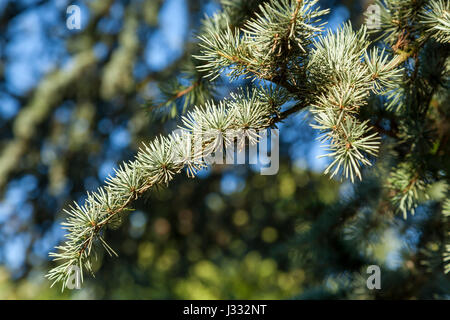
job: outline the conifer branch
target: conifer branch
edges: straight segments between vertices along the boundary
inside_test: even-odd
[[[359,119],[360,109],[366,107],[369,96],[373,94],[386,94],[395,88],[402,71],[399,67],[404,56],[394,57],[386,51],[375,48],[368,51],[369,43],[366,27],[354,32],[350,24],[346,24],[335,33],[322,34],[324,23],[320,20],[329,11],[318,8],[316,0],[271,0],[260,6],[258,12],[242,26],[231,28],[226,11],[214,16],[206,21],[203,32],[199,35],[201,51],[196,57],[201,63],[197,70],[207,77],[201,81],[215,80],[226,69],[231,70],[229,75],[232,80],[242,76],[256,80],[265,80],[273,83],[248,90],[242,89],[217,104],[209,101],[196,106],[182,118],[181,133],[157,138],[140,149],[133,161],[122,164],[107,180],[105,186],[88,195],[83,205],[74,204],[67,212],[68,218],[63,224],[68,233],[66,243],[58,248],[59,252],[50,254],[54,259],[64,261],[46,275],[54,283],[61,282],[64,290],[70,275],[70,270],[75,266],[82,270],[92,271],[91,259],[96,244],[101,244],[108,253],[116,254],[104,239],[106,227],[116,226],[135,200],[150,189],[160,185],[167,186],[183,169],[189,177],[194,177],[198,171],[207,165],[203,158],[218,150],[221,141],[228,145],[233,141],[227,138],[227,131],[237,132],[248,138],[250,144],[258,143],[260,137],[250,134],[251,130],[258,131],[266,129],[305,108],[309,108],[314,118],[312,126],[321,132],[320,140],[324,142],[329,153],[325,155],[334,159],[324,173],[329,172],[331,176],[342,175],[354,182],[356,177],[362,180],[362,167],[371,165],[378,152],[380,138],[369,123]],[[169,98],[169,103],[195,91],[199,85],[194,82]],[[288,101],[295,104],[283,112],[282,107]]]

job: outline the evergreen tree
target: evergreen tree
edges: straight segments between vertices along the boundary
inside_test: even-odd
[[[64,225],[68,232],[67,242],[51,255],[62,262],[48,273],[49,279],[65,286],[72,266],[90,271],[97,241],[111,254],[116,254],[104,238],[106,228],[117,226],[136,200],[150,189],[168,185],[178,173],[185,170],[191,178],[206,165],[204,158],[208,153],[219,151],[220,140],[232,145],[233,140],[224,138],[227,132],[237,132],[247,138],[249,145],[257,143],[260,137],[251,133],[273,127],[301,110],[310,112],[310,125],[321,134],[320,138],[331,161],[324,173],[333,178],[347,179],[356,185],[353,196],[312,217],[304,218],[312,227],[289,244],[297,248],[299,265],[317,268],[325,261],[322,271],[316,271],[316,278],[344,270],[357,274],[372,261],[366,249],[360,246],[378,229],[383,230],[396,219],[392,213],[399,212],[407,222],[420,204],[427,213],[421,224],[424,228],[417,245],[424,249],[410,259],[412,264],[423,264],[436,277],[444,277],[442,267],[446,261],[445,272],[449,271],[449,246],[444,238],[448,235],[448,159],[449,74],[450,4],[445,1],[379,1],[381,28],[368,30],[365,25],[356,30],[347,22],[335,32],[327,31],[325,22],[328,11],[319,8],[316,1],[297,0],[263,1],[223,0],[223,10],[204,21],[198,36],[200,48],[186,74],[189,83],[186,87],[176,83],[166,88],[167,101],[160,106],[170,106],[181,97],[189,111],[181,118],[182,133],[158,137],[141,148],[134,160],[122,164],[100,189],[88,194],[83,205],[76,203],[66,211],[68,217]],[[216,102],[209,99],[224,71],[231,80],[251,79],[250,88],[241,88],[229,98]],[[333,296],[351,297],[364,288],[360,278],[339,276],[331,280],[337,283],[352,281],[343,288],[353,288],[348,292],[334,292]],[[311,297],[317,294],[330,295],[326,288],[309,290],[301,297]],[[411,281],[411,293],[421,285],[418,281]],[[438,239],[438,248],[430,248],[429,243]],[[330,241],[321,244],[320,239],[325,233]],[[200,152],[192,146],[201,143]],[[345,252],[340,258],[335,252]],[[404,276],[415,279],[413,273]],[[362,232],[370,226],[371,232]]]

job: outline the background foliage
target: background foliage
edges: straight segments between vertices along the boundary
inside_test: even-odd
[[[382,178],[392,171],[393,161],[389,143],[383,149],[376,169],[365,174],[363,181],[354,185],[321,175],[329,163],[315,158],[324,152],[318,148],[317,133],[309,127],[310,114],[301,113],[281,124],[281,166],[278,176],[260,176],[258,168],[245,166],[217,166],[202,172],[197,180],[177,177],[170,187],[153,191],[135,204],[135,210],[119,229],[107,233],[108,242],[119,254],[119,258],[111,258],[102,250],[94,266],[96,278],[87,280],[80,291],[52,289],[44,276],[49,267],[48,252],[64,238],[59,224],[65,217],[61,210],[74,200],[81,202],[87,190],[95,190],[118,163],[131,159],[142,142],[173,129],[180,115],[194,103],[201,103],[210,98],[220,99],[246,80],[231,83],[222,75],[214,88],[208,80],[191,76],[196,62],[190,56],[199,52],[193,36],[206,12],[210,15],[219,9],[219,3],[204,0],[128,1],[79,1],[83,14],[82,31],[69,31],[65,27],[67,1],[6,1],[0,1],[0,121],[1,125],[0,184],[2,195],[0,206],[0,298],[135,298],[242,298],[314,298],[448,298],[450,283],[442,258],[448,226],[441,209],[446,186],[434,183],[428,200],[421,201],[414,215],[405,220],[385,198]],[[328,27],[334,30],[349,17],[357,28],[363,21],[362,13],[369,4],[363,1],[320,1],[321,8],[331,8]],[[370,263],[383,266],[382,291],[367,291],[365,269]],[[254,11],[255,0],[234,11],[236,23]],[[399,165],[392,189],[402,188],[402,176],[408,184],[408,170]],[[448,147],[441,139],[435,150],[445,158]],[[439,131],[448,132],[444,116]],[[420,152],[421,143],[415,142],[416,152]],[[423,67],[423,73],[434,69]],[[448,169],[448,159],[442,165]]]

